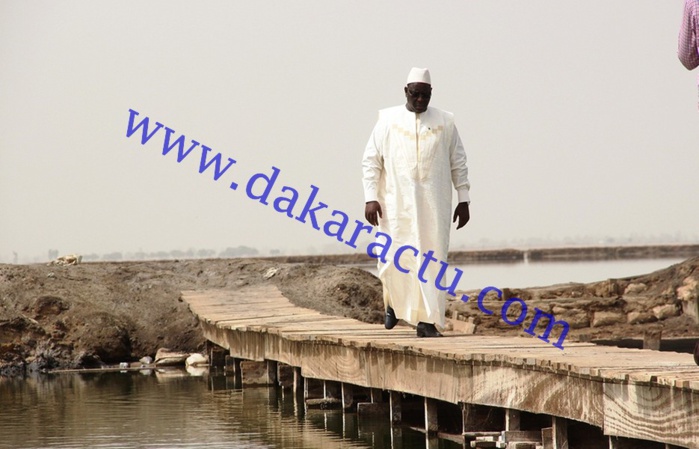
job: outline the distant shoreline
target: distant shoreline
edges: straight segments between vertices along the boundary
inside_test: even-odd
[[[514,263],[528,261],[544,262],[555,261],[625,260],[663,258],[689,258],[699,256],[699,244],[682,244],[678,245],[646,245],[624,246],[595,246],[528,249],[504,249],[461,251],[449,251],[448,262],[457,264],[482,263]],[[286,263],[309,263],[362,265],[375,263],[375,259],[371,258],[365,252],[356,254],[310,255],[255,257],[257,259],[274,261]]]

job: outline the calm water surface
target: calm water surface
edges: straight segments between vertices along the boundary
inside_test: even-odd
[[[0,379],[0,448],[227,448],[391,448],[390,426],[387,419],[358,420],[356,414],[335,411],[303,410],[290,394],[271,388],[232,389],[233,378],[216,375],[191,376],[184,372],[159,373],[145,371],[141,373],[57,374],[25,379]],[[418,432],[402,429],[402,448],[425,448],[425,436]],[[440,448],[458,447],[440,439]]]
[[[560,283],[577,282],[584,283],[600,281],[612,278],[619,278],[646,274],[686,260],[685,258],[663,258],[657,259],[551,262],[530,262],[452,265],[464,272],[459,283],[459,288],[464,290],[479,289],[489,286],[494,286],[500,288],[521,288],[547,286]],[[377,271],[375,266],[364,266],[362,267],[376,275]]]

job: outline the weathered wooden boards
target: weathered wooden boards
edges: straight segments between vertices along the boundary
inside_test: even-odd
[[[598,346],[588,343],[567,343],[564,351],[531,337],[513,338],[470,335],[449,332],[441,339],[418,339],[413,328],[400,325],[392,330],[346,318],[323,315],[315,311],[294,306],[272,285],[231,291],[215,290],[183,292],[183,297],[199,320],[208,339],[229,350],[232,356],[252,360],[273,360],[300,368],[303,376],[347,383],[364,387],[404,392],[453,403],[470,403],[538,413],[586,422],[601,427],[607,435],[653,440],[690,448],[699,448],[699,394],[699,369],[688,354]]]

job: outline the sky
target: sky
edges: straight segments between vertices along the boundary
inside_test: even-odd
[[[342,253],[355,250],[304,223],[248,197],[244,184],[257,173],[279,172],[269,198],[280,196],[283,185],[295,188],[304,203],[315,186],[317,199],[355,219],[364,219],[360,160],[380,108],[404,104],[403,87],[411,66],[430,68],[433,86],[432,106],[453,112],[468,157],[471,192],[471,222],[451,235],[451,249],[598,243],[698,242],[699,151],[697,73],[688,72],[677,59],[677,40],[683,1],[644,0],[410,1],[182,1],[120,2],[0,0],[0,262],[45,262],[51,248],[62,254],[129,253],[246,246],[288,254]],[[216,182],[211,170],[199,173],[200,148],[178,164],[175,150],[162,155],[165,127],[205,146],[236,162]],[[130,109],[164,126],[143,145],[138,131],[127,138]]]

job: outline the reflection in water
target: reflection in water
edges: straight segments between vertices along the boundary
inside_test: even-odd
[[[234,448],[391,448],[392,432],[387,419],[373,419],[358,421],[356,414],[337,411],[306,411],[291,393],[272,388],[233,389],[233,378],[220,375],[191,376],[183,372],[156,373],[145,371],[138,373],[57,374],[25,379],[0,379],[0,448]],[[425,448],[425,436],[417,432],[402,428],[402,444],[394,447]],[[440,439],[440,447],[458,447]]]

